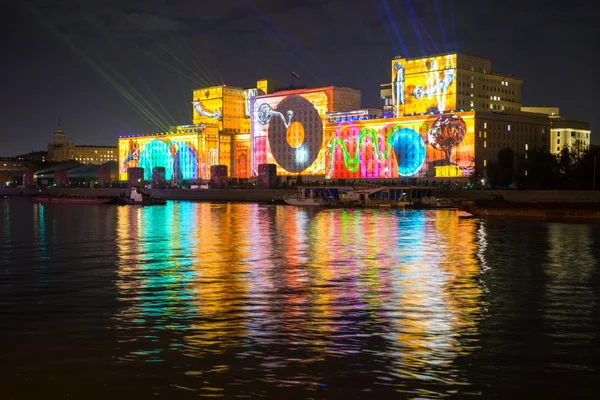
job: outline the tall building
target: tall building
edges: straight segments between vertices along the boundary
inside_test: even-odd
[[[519,111],[521,106],[521,89],[522,81],[509,74],[497,74],[492,72],[491,59],[459,53],[451,53],[417,58],[408,58],[398,57],[392,61],[391,82],[381,85],[381,96],[384,102],[384,115],[389,116],[399,116],[433,112],[441,112],[465,110],[484,111]]]
[[[301,175],[318,179],[347,179],[368,178],[440,180],[467,180],[478,167],[484,171],[497,157],[500,150],[509,148],[515,153],[515,164],[526,158],[528,150],[541,149],[557,152],[566,145],[581,148],[589,146],[590,130],[586,122],[560,117],[557,109],[525,108],[521,105],[521,81],[513,76],[493,73],[490,59],[457,53],[410,59],[399,57],[391,61],[391,82],[382,86],[383,110],[361,108],[361,91],[349,88],[332,86],[312,89],[280,88],[271,80],[258,81],[255,88],[245,89],[223,85],[194,90],[192,104],[194,115],[192,124],[173,127],[170,133],[123,137],[119,139],[120,180],[126,179],[127,167],[143,167],[148,181],[155,167],[165,168],[167,180],[209,179],[211,165],[226,165],[230,177],[245,178],[258,177],[260,172],[276,170],[278,175],[287,176]],[[57,147],[67,141],[57,132]]]
[[[578,152],[583,151],[590,147],[591,133],[590,126],[588,122],[581,120],[560,116],[559,107],[545,107],[522,107],[521,110],[525,112],[543,114],[547,115],[551,128],[551,133],[549,143],[551,152],[555,154],[559,153],[565,148],[569,148]]]
[[[275,89],[277,81],[262,80],[257,82],[256,88],[246,89],[224,85],[193,90],[192,103],[193,118],[190,125],[179,125],[171,128],[169,133],[125,136],[119,138],[119,180],[127,180],[127,167],[144,167],[145,179],[150,180],[154,167],[165,167],[166,180],[183,180],[210,179],[210,167],[214,165],[227,165],[229,177],[246,178],[250,177],[250,107],[254,97]]]
[[[550,135],[551,127],[549,119],[543,114],[516,111],[504,112],[486,112],[475,112],[476,123],[475,128],[476,133],[475,144],[475,157],[476,165],[484,170],[488,167],[489,163],[497,160],[498,151],[508,148],[512,150],[515,156],[515,164],[526,156],[527,151],[537,149],[548,149],[550,141]]]
[[[323,145],[327,139],[324,135],[327,115],[331,113],[352,111],[361,107],[361,91],[349,88],[332,86],[322,88],[279,91],[254,97],[251,104],[251,135],[252,176],[257,176],[259,164],[276,164],[278,175],[289,175],[301,173],[311,175],[324,175],[325,149]]]
[[[111,146],[77,146],[67,139],[66,134],[62,129],[59,120],[58,128],[53,134],[53,140],[48,146],[47,159],[50,161],[62,162],[72,160],[78,161],[84,164],[103,164],[109,161],[116,161],[118,156],[117,151],[117,147]]]
[[[123,181],[127,180],[127,168],[144,168],[144,179],[148,181],[152,180],[154,168],[159,167],[164,168],[164,179],[168,181],[177,181],[203,179],[210,179],[210,165],[218,165],[218,152],[219,136],[216,124],[210,126],[201,124],[174,127],[171,133],[121,136],[119,140],[119,180]]]

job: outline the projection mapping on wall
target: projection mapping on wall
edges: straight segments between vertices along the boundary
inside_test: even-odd
[[[301,94],[296,93],[288,95],[259,98],[254,108],[252,126],[253,168],[262,163],[276,163],[279,175],[321,175],[327,178],[393,178],[427,176],[439,176],[451,168],[453,176],[470,176],[474,167],[474,113],[470,112],[442,114],[431,113],[424,115],[385,119],[360,120],[352,122],[328,123],[323,116],[327,107],[327,97],[325,92],[312,92]]]
[[[456,110],[456,53],[448,55],[409,60],[403,58],[392,61],[392,96],[396,117],[404,114],[437,112],[441,113]]]
[[[127,169],[131,167],[144,168],[144,180],[152,180],[152,171],[154,167],[165,167],[165,180],[182,180],[199,179],[199,156],[197,148],[197,135],[163,136],[156,137],[134,137],[127,139],[121,138],[119,142],[119,180],[127,180]]]

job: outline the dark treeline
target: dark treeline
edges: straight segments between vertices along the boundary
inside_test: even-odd
[[[565,147],[557,156],[545,150],[533,150],[527,151],[526,155],[517,155],[509,148],[503,149],[498,152],[497,159],[488,163],[486,171],[476,170],[472,178],[472,182],[479,182],[485,178],[486,186],[494,189],[504,189],[515,188],[522,189],[563,190],[585,190],[600,189],[600,146],[592,146],[588,149],[579,151]]]

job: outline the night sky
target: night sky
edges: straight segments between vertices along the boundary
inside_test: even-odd
[[[513,74],[524,81],[522,101],[524,105],[548,105],[560,107],[562,115],[589,120],[592,125],[592,143],[600,143],[598,103],[598,43],[600,19],[600,2],[576,0],[567,1],[507,0],[503,1],[443,0],[238,0],[107,0],[101,1],[79,0],[13,2],[2,9],[0,103],[0,156],[12,156],[34,150],[45,150],[60,116],[63,128],[74,144],[117,145],[118,135],[155,132],[155,120],[171,124],[191,124],[191,89],[224,83],[231,86],[254,87],[256,79],[271,78],[290,84],[292,70],[301,76],[301,83],[310,87],[341,85],[363,90],[363,106],[378,104],[380,84],[390,81],[390,60],[397,55],[412,57],[456,51],[492,58],[492,72]]]

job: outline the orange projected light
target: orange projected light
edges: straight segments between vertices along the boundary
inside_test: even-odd
[[[288,128],[286,134],[286,138],[289,145],[293,148],[297,148],[301,146],[304,141],[305,134],[303,126],[300,122],[294,121]]]

